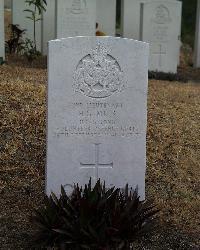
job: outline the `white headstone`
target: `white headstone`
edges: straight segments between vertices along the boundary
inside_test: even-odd
[[[4,0],[0,0],[0,58],[1,56],[4,60],[5,56],[5,49],[4,34]]]
[[[42,23],[42,53],[43,55],[47,55],[47,47],[48,41],[55,39],[56,37],[56,0],[47,0],[47,2],[46,11],[43,12]]]
[[[140,36],[140,5],[142,1],[143,0],[122,0],[121,12],[122,26],[122,36],[128,38],[132,38],[138,40],[139,40]]]
[[[200,68],[200,0],[198,0],[197,3],[196,25],[195,39],[194,54],[194,67],[196,68]]]
[[[180,49],[180,43],[179,38],[181,21],[182,5],[181,1],[168,0],[164,1],[154,0],[155,1],[146,2],[141,5],[141,40],[150,43],[149,70],[153,71],[177,73],[178,57]]]
[[[30,16],[30,13],[26,12],[23,11],[26,9],[33,9],[33,7],[29,6],[28,3],[25,2],[25,0],[13,0],[12,3],[12,22],[13,24],[17,24],[19,25],[21,29],[26,29],[26,32],[24,36],[32,41],[34,40],[34,28],[33,21],[25,17]],[[42,40],[41,35],[42,37],[41,21],[37,21],[36,24],[36,38],[37,50],[40,51],[41,51],[42,46],[41,42]]]
[[[97,22],[99,26],[99,30],[106,34],[108,36],[115,36],[116,32],[116,0],[97,0]]]
[[[52,191],[59,195],[61,183],[67,188],[76,183],[83,185],[88,183],[90,176],[94,182],[99,178],[109,186],[123,187],[127,183],[134,188],[138,185],[141,200],[145,197],[146,142],[147,108],[147,100],[148,44],[132,40],[112,37],[73,37],[49,42],[48,95],[48,132],[46,190],[48,194]]]
[[[147,2],[151,2],[153,0],[122,0],[121,13],[121,18],[122,22],[121,33],[122,37],[131,38],[136,40],[140,40],[140,30],[141,14],[140,10],[141,6],[140,7],[141,3]],[[181,24],[180,26],[179,37],[181,37]],[[181,46],[181,42],[179,40],[179,46]],[[178,64],[179,62],[179,52],[178,54]],[[166,0],[161,0],[164,1]],[[175,1],[177,0],[173,0]]]
[[[93,36],[95,35],[96,21],[96,1],[94,0],[61,0],[57,1],[57,38],[63,38],[77,36]]]

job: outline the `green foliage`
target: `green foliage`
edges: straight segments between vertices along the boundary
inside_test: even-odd
[[[42,11],[46,11],[46,10],[45,6],[47,5],[47,1],[45,0],[27,0],[24,2],[28,3],[29,6],[33,5],[35,8],[35,9],[38,13],[40,16],[42,13]],[[29,11],[31,10],[26,10]]]
[[[42,54],[39,51],[35,50],[35,46],[33,42],[34,41],[29,40],[31,39],[26,38],[24,44],[23,51],[23,55],[27,58],[29,62],[31,62],[39,57]]]
[[[10,40],[6,41],[6,51],[11,54],[14,53],[20,53],[23,48],[24,42],[22,38],[25,33],[26,30],[24,29],[25,30],[20,29],[19,25],[11,24],[9,26],[11,30]]]
[[[87,249],[90,250],[103,250],[130,249],[130,244],[134,242],[141,233],[144,233],[144,230],[149,230],[149,225],[151,225],[155,215],[158,211],[154,206],[147,203],[139,201],[139,197],[136,190],[129,189],[127,184],[123,192],[114,187],[109,189],[105,189],[105,183],[101,184],[100,179],[93,188],[90,180],[88,185],[83,188],[75,185],[71,196],[67,195],[63,187],[61,187],[61,194],[59,199],[52,193],[50,197],[46,197],[46,205],[35,213],[32,219],[38,228],[34,242],[35,246],[42,247],[64,247],[64,249],[73,250]]]
[[[30,14],[26,18],[31,20],[33,21],[34,31],[33,38],[34,36],[34,48],[35,52],[37,51],[36,38],[36,22],[40,21],[42,16],[42,12],[45,11],[46,11],[46,7],[47,3],[46,0],[27,0],[25,1],[30,7],[33,6],[33,8],[23,10],[28,13]]]

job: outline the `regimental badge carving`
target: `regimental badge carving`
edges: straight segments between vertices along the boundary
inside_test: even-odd
[[[153,19],[154,22],[158,24],[165,24],[171,22],[170,13],[168,8],[162,4],[158,6],[155,10],[155,15]]]
[[[124,75],[119,64],[115,58],[109,54],[106,48],[102,45],[98,45],[95,50],[94,50],[89,54],[82,58],[79,62],[76,68],[74,75],[74,86],[75,90],[80,92],[84,94],[85,96],[93,98],[105,98],[110,96],[122,90],[123,89]]]

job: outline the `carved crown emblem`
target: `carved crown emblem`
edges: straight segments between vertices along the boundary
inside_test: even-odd
[[[76,68],[74,75],[74,84],[75,90],[80,92],[89,97],[94,98],[104,98],[112,95],[117,92],[121,91],[123,87],[124,77],[123,71],[122,71],[120,66],[116,59],[110,55],[105,47],[99,44],[95,49],[91,51],[91,53],[82,58],[79,62]]]
[[[170,13],[168,8],[162,4],[158,6],[155,11],[155,16],[153,20],[155,22],[159,24],[163,24],[171,22]]]

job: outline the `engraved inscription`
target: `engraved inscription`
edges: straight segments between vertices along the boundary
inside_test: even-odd
[[[86,8],[86,0],[73,0],[71,9],[70,10],[71,13],[74,14],[80,14],[84,12],[85,12]]]
[[[72,4],[69,8],[69,6],[65,9],[64,14],[61,18],[62,18],[62,23],[61,27],[62,31],[63,34],[67,34],[70,36],[77,36],[84,33],[87,34],[88,31],[91,30],[91,27],[89,19],[89,11],[85,0],[73,0]]]
[[[155,10],[155,15],[153,19],[154,22],[158,24],[165,24],[171,22],[170,13],[168,8],[162,4],[158,6]]]
[[[95,173],[95,175],[91,177],[94,179],[97,180],[99,179],[99,169],[103,169],[101,168],[108,169],[113,169],[113,162],[109,163],[101,163],[99,158],[100,148],[101,143],[100,145],[100,143],[96,143],[94,144],[95,148],[95,162],[93,163],[80,163],[81,169],[94,169]]]
[[[123,88],[123,84],[124,80],[123,73],[119,64],[115,58],[108,54],[107,50],[104,46],[98,45],[97,48],[80,60],[76,68],[74,75],[74,86],[75,90],[80,92],[87,96],[93,98],[104,98],[110,96],[115,93],[121,91]]]
[[[65,32],[71,36],[77,36],[83,33],[84,32],[89,32],[87,31],[91,29],[88,18],[84,15],[76,15],[78,16],[70,15],[66,16],[65,20],[63,20],[63,28],[64,32]]]
[[[126,111],[125,105],[121,102],[104,102],[94,101],[92,102],[88,102],[86,103],[82,102],[68,103],[68,107],[73,111],[74,116],[77,119],[72,119],[65,122],[62,126],[55,128],[54,135],[56,138],[78,136],[94,137],[98,136],[115,137],[117,136],[126,137],[140,136],[139,127],[136,126],[135,122],[129,122],[131,121],[121,119],[121,115]]]
[[[169,41],[169,28],[170,27],[166,26],[155,25],[155,27],[153,27],[152,37],[152,41],[167,42]]]

